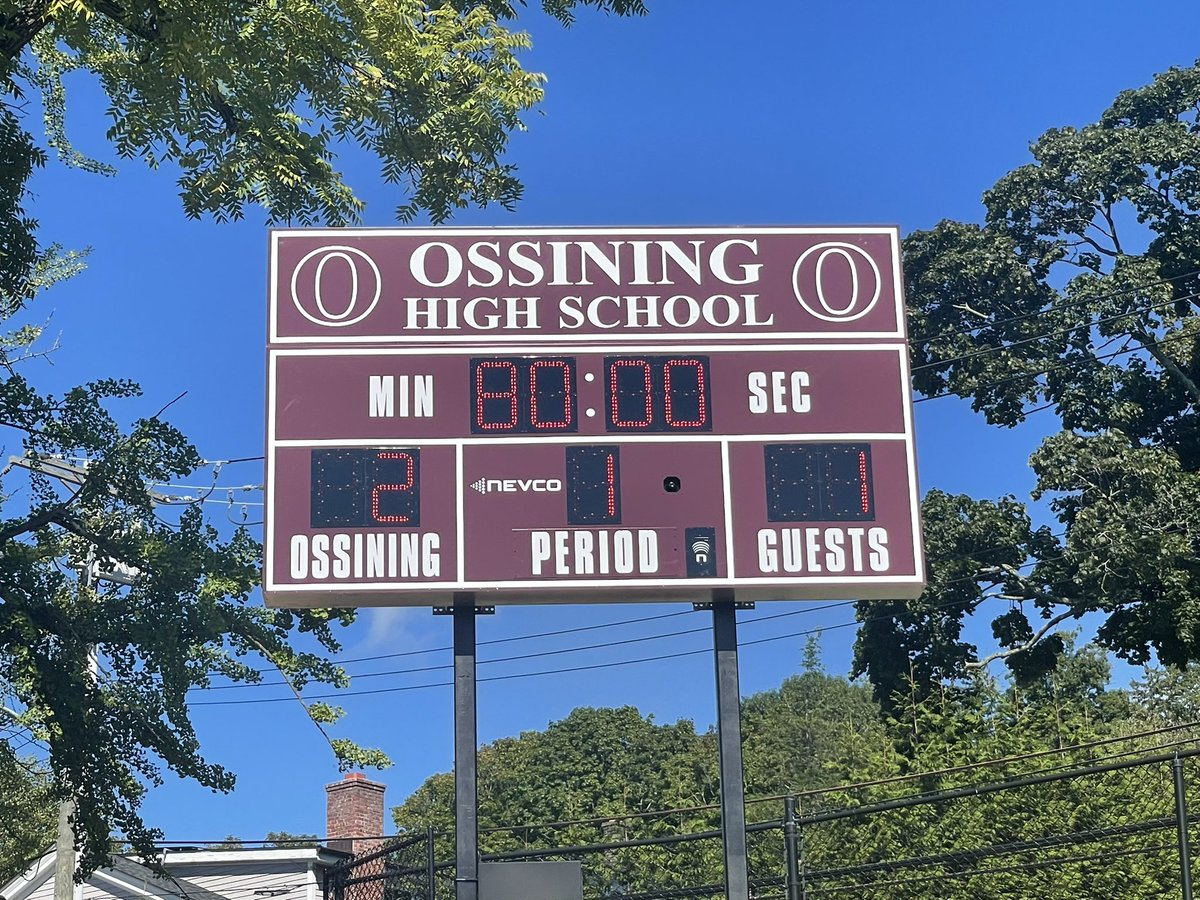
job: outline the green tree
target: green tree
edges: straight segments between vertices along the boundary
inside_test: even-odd
[[[20,874],[32,860],[42,854],[53,840],[57,827],[57,806],[55,802],[54,787],[50,772],[33,757],[25,757],[12,752],[7,744],[0,756],[0,883],[5,883]]]
[[[758,692],[742,702],[743,752],[747,794],[764,796],[799,792],[893,773],[889,765],[875,766],[879,759],[878,748],[888,741],[878,704],[872,699],[869,687],[823,672],[815,653],[815,637],[810,643],[802,673],[786,678],[778,689]],[[763,808],[761,818],[777,817],[778,808]]]
[[[1032,145],[1033,162],[1013,170],[984,195],[984,224],[947,221],[907,238],[903,247],[916,389],[927,396],[957,394],[995,426],[1020,425],[1034,409],[1053,407],[1062,431],[1048,437],[1029,462],[1038,480],[1031,499],[1047,500],[1057,528],[1034,528],[1023,503],[1009,497],[994,503],[932,493],[923,504],[932,565],[929,591],[911,608],[859,606],[865,625],[855,657],[882,699],[892,696],[910,665],[927,687],[999,657],[1022,679],[1050,670],[1063,646],[1057,628],[1090,613],[1102,617],[1097,640],[1102,647],[1139,665],[1153,658],[1179,666],[1200,655],[1200,359],[1196,348],[1200,329],[1200,67],[1169,70],[1144,87],[1122,93],[1095,125],[1050,130]],[[1001,652],[980,660],[977,648],[959,638],[962,622],[992,596],[1010,604],[991,624]]]
[[[483,746],[479,752],[479,819],[483,853],[527,847],[566,846],[710,829],[720,820],[712,806],[717,800],[716,745],[712,735],[697,735],[690,721],[660,726],[631,707],[612,709],[579,708],[544,731],[532,731]],[[648,888],[686,887],[720,880],[720,843],[710,842],[702,848],[677,849],[658,847],[630,848],[588,861],[586,875],[589,892],[628,892]],[[454,821],[453,774],[433,775],[393,812],[399,829],[421,829],[433,825],[441,837],[441,858],[452,858]],[[679,809],[690,811],[639,818],[637,814]]]
[[[92,77],[109,98],[110,138],[119,156],[174,170],[185,214],[235,220],[257,205],[275,222],[340,224],[355,221],[363,206],[336,168],[336,151],[347,145],[376,155],[384,180],[396,186],[398,218],[425,214],[438,223],[469,204],[512,206],[522,188],[503,156],[508,138],[542,96],[543,76],[523,69],[518,58],[530,37],[512,26],[520,7],[504,0],[273,2],[206,0],[0,0],[0,317],[9,322],[40,290],[78,267],[78,257],[39,241],[28,179],[51,158],[105,175],[113,168],[77,154],[67,137],[66,78]],[[261,549],[244,530],[221,536],[194,507],[166,516],[146,486],[190,474],[202,458],[161,413],[128,423],[112,407],[140,393],[136,385],[103,377],[58,396],[42,394],[23,374],[22,361],[36,350],[37,329],[23,328],[6,337],[0,348],[0,424],[23,452],[25,467],[4,473],[0,522],[0,682],[48,748],[56,798],[74,796],[83,871],[103,863],[113,833],[148,855],[156,834],[137,814],[142,794],[168,769],[220,791],[232,787],[232,774],[202,758],[184,697],[216,676],[251,682],[262,677],[250,663],[266,656],[298,690],[314,680],[342,686],[347,678],[325,655],[338,650],[334,627],[350,622],[352,611],[271,611],[250,603]],[[541,8],[567,25],[585,6],[620,15],[644,13],[642,0],[543,0]],[[115,560],[142,575],[128,586],[79,576]],[[342,765],[381,764],[380,754],[331,740]],[[49,460],[81,459],[82,476],[65,484],[45,473]],[[309,712],[320,726],[336,720],[340,710],[316,705]],[[26,109],[43,109],[42,126],[32,128]]]
[[[266,840],[270,846],[280,848],[314,847],[318,845],[318,835],[303,833],[296,834],[284,831],[277,832],[267,832]]]

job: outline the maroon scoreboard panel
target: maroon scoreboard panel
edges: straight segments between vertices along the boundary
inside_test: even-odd
[[[893,228],[627,229],[492,229],[278,230],[271,235],[264,594],[271,605],[441,605],[458,592],[475,592],[478,602],[511,603],[707,599],[714,589],[732,589],[739,599],[912,598],[924,584],[897,232]]]

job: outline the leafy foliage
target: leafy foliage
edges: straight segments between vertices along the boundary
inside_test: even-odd
[[[913,347],[915,388],[927,396],[958,394],[994,425],[1017,426],[1034,408],[1053,407],[1063,430],[1047,439],[1029,462],[1038,480],[1032,499],[1046,499],[1059,528],[1034,528],[1023,503],[1009,497],[994,503],[931,493],[924,505],[932,577],[928,591],[912,607],[862,605],[857,664],[886,701],[909,675],[927,687],[989,661],[959,637],[964,619],[994,596],[1011,605],[992,621],[1001,656],[1020,678],[1035,678],[1052,669],[1063,642],[1054,628],[1093,612],[1101,615],[1100,644],[1136,664],[1155,658],[1175,666],[1200,657],[1200,534],[1195,516],[1200,458],[1200,169],[1200,70],[1199,66],[1165,72],[1147,86],[1122,93],[1095,125],[1050,130],[1032,145],[1033,161],[1010,172],[985,194],[986,217],[982,225],[947,221],[905,240],[905,274]]]
[[[79,270],[82,255],[39,245],[36,220],[29,212],[29,177],[55,153],[60,162],[105,175],[114,170],[75,151],[68,138],[67,79],[87,73],[109,97],[109,138],[119,156],[174,170],[185,214],[235,220],[257,205],[271,221],[336,225],[355,221],[364,207],[335,165],[337,152],[350,147],[376,155],[384,180],[398,187],[397,216],[405,221],[423,213],[439,223],[469,204],[513,206],[522,192],[512,166],[501,160],[510,135],[542,96],[543,75],[524,70],[517,57],[531,39],[508,25],[519,9],[503,0],[230,2],[221,0],[0,0],[0,319],[8,320],[48,285]],[[139,800],[167,769],[221,791],[233,786],[232,773],[203,759],[186,707],[186,692],[218,676],[246,682],[262,678],[246,659],[269,659],[297,693],[312,680],[343,686],[346,675],[325,656],[339,649],[333,629],[352,620],[352,611],[271,611],[250,603],[261,549],[244,529],[222,537],[194,507],[165,513],[146,485],[190,474],[202,460],[193,446],[158,414],[127,425],[110,407],[140,394],[136,385],[103,377],[54,397],[41,392],[22,374],[21,361],[35,355],[39,329],[28,325],[0,339],[0,425],[24,453],[19,469],[5,469],[0,520],[0,685],[11,694],[25,727],[48,746],[53,799],[73,797],[82,872],[104,862],[115,831],[137,852],[152,856],[155,834],[138,817]],[[543,9],[567,25],[581,6],[625,16],[646,12],[641,0],[544,0]],[[340,738],[329,740],[342,765],[386,765],[383,755]],[[66,459],[79,463],[82,474],[63,483],[45,473],[49,464]],[[341,711],[323,705],[310,710],[318,728],[334,723]],[[119,564],[141,574],[126,585],[101,577]],[[42,134],[32,133],[25,118],[30,104],[43,110]],[[10,840],[3,848],[14,865],[25,845]],[[31,789],[27,795],[41,804],[50,798]]]
[[[1107,688],[1111,673],[1103,652],[1091,645],[1077,650],[1067,639],[1057,669],[1025,684],[1001,685],[983,673],[968,684],[925,690],[912,683],[884,709],[872,699],[870,687],[822,672],[811,652],[804,669],[774,689],[744,698],[743,731],[749,820],[760,823],[779,819],[781,794],[796,794],[803,814],[868,805],[886,800],[1028,774],[1031,768],[1087,762],[1092,741],[1126,738],[1130,721],[1177,726],[1182,722],[1171,709],[1152,719],[1136,696]],[[629,840],[703,832],[719,826],[716,803],[716,735],[697,735],[688,721],[662,726],[628,709],[580,709],[544,730],[484,746],[480,752],[480,820],[483,851],[583,847],[568,855],[583,859],[587,893],[600,897],[690,889],[723,881],[719,841],[700,840],[669,846],[613,846]],[[1171,801],[1169,786],[1130,798],[1119,779],[1045,785],[958,804],[916,804],[868,819],[847,818],[804,828],[803,846],[809,868],[839,869],[846,865],[955,853],[1040,835],[1064,834],[1099,823],[1128,821],[1130,805],[1156,819]],[[439,859],[453,859],[453,776],[448,772],[431,777],[393,813],[402,831],[434,826],[440,838]],[[751,835],[751,870],[763,878],[782,874],[784,853],[777,831]],[[860,893],[864,896],[943,897],[991,896],[973,882],[954,893],[955,882],[926,880],[910,893]],[[1120,876],[1135,896],[1154,896],[1140,862],[1122,859],[1102,877]],[[1068,877],[1067,887],[1086,891],[1100,876],[1093,872],[1080,884]],[[1038,896],[1080,897],[1065,890]],[[827,883],[813,884],[812,891],[827,892]]]

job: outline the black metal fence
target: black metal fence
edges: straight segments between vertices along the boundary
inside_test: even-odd
[[[1050,767],[1018,775],[993,773],[990,781],[974,769],[840,787],[751,803],[748,828],[748,865],[754,900],[970,900],[1001,898],[1049,900],[1191,898],[1189,833],[1200,813],[1200,747],[1149,756],[1121,756]],[[531,837],[545,842],[554,825],[491,830],[483,834],[484,860],[582,860],[585,897],[660,900],[724,897],[721,836],[716,811],[700,808],[562,824],[573,839],[554,846],[530,846]],[[444,900],[453,897],[452,863],[433,864],[434,835],[404,837],[396,844],[351,862],[331,883],[327,900]],[[581,826],[595,834],[595,841],[579,842]]]
[[[379,847],[366,853],[360,853],[347,862],[328,870],[325,880],[325,900],[432,900],[436,895],[435,880],[434,835],[431,829],[423,833],[403,836],[379,842]]]

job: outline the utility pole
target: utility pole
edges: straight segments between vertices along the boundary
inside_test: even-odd
[[[75,873],[77,868],[76,835],[73,820],[76,809],[75,797],[67,797],[60,801],[56,844],[53,900],[75,900]],[[79,594],[81,598],[92,589],[95,548],[90,546],[81,577]],[[87,671],[89,684],[95,681],[98,665],[95,646],[90,644],[87,648]]]
[[[75,900],[75,872],[77,868],[76,835],[73,820],[76,810],[75,797],[67,797],[60,801],[56,844],[53,900]],[[80,467],[62,460],[20,456],[9,456],[9,464],[39,472],[59,480],[68,485],[83,486],[87,476],[86,466]],[[92,589],[94,581],[101,578],[95,559],[95,547],[90,545],[87,558],[80,577],[79,596],[82,600]],[[98,670],[98,661],[94,644],[87,647],[88,684],[95,682]],[[131,584],[140,574],[134,570],[115,571],[104,578],[118,583]],[[168,499],[165,495],[149,490],[150,498],[158,503]]]

